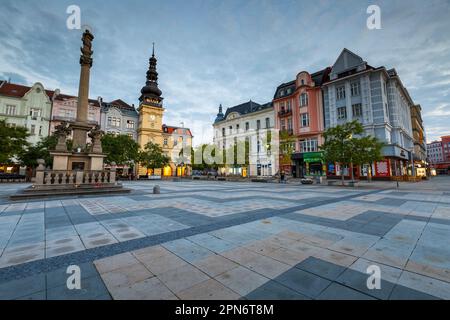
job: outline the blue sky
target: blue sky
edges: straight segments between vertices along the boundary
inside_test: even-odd
[[[416,103],[422,104],[428,141],[450,133],[450,0],[405,1],[365,1],[361,0],[325,1],[276,1],[262,0],[246,1],[184,0],[149,1],[139,0],[116,1],[42,0],[0,1],[0,79],[10,78],[14,82],[29,84],[39,81],[48,89],[60,88],[64,93],[76,95],[79,76],[79,51],[81,31],[66,29],[67,7],[73,4],[80,6],[82,23],[91,26],[96,37],[94,41],[94,64],[91,74],[91,98],[101,96],[106,100],[122,99],[131,104],[138,104],[140,90],[144,84],[153,41],[156,45],[160,88],[163,92],[166,111],[164,122],[177,126],[182,122],[193,130],[195,144],[212,141],[212,124],[220,102],[225,108],[250,100],[262,103],[270,101],[277,86],[281,83],[293,80],[298,72],[304,70],[314,72],[333,64],[344,47],[358,54],[372,66],[394,67]],[[381,7],[382,30],[368,30],[366,26],[367,6],[375,3]]]

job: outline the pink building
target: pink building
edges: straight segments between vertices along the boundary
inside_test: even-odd
[[[280,170],[295,177],[299,177],[321,175],[325,174],[324,164],[319,147],[323,142],[324,121],[321,85],[327,78],[331,68],[327,68],[318,72],[311,74],[305,71],[299,73],[294,81],[282,84],[278,87],[274,97],[273,103],[275,112],[275,127],[281,131],[287,132],[293,141],[292,146],[293,153],[291,159],[286,159],[280,158]]]
[[[55,131],[55,126],[59,125],[62,121],[73,122],[76,120],[77,112],[77,108],[78,98],[73,96],[62,94],[57,89],[53,97],[53,102],[51,118],[49,129],[50,130],[49,134],[51,134]],[[100,104],[98,100],[89,99],[89,103],[88,120],[93,124],[100,124]]]

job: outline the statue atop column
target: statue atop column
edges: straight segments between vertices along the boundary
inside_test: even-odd
[[[92,57],[93,52],[92,49],[92,42],[94,38],[94,37],[90,31],[86,29],[82,37],[83,46],[79,49],[81,50],[80,65],[89,65],[89,67],[92,67],[93,60]]]
[[[89,133],[88,136],[91,138],[92,142],[92,152],[95,153],[101,154],[102,152],[102,148],[101,139],[104,133],[100,128],[101,127],[97,124]]]
[[[59,151],[66,152],[67,150],[66,140],[68,135],[70,135],[71,131],[69,125],[66,121],[62,121],[59,125],[55,126],[55,130],[54,135],[57,137],[58,141],[56,146],[55,151]]]

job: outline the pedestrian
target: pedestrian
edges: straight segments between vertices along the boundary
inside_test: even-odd
[[[284,171],[281,171],[280,176],[280,183],[284,183],[285,178],[285,174]]]

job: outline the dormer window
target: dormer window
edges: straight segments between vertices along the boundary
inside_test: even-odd
[[[301,84],[302,86],[306,84],[305,83],[304,79],[301,79]]]

